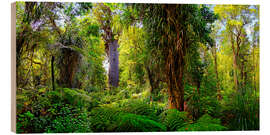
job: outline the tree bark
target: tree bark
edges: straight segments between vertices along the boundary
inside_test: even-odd
[[[51,63],[51,70],[52,82],[52,86],[53,90],[55,90],[54,77],[54,56],[52,56]]]
[[[168,96],[169,109],[176,109],[180,111],[184,111],[184,89],[183,82],[184,64],[184,60],[183,55],[169,53],[169,54],[166,65],[167,75],[166,73],[167,78],[168,90]]]
[[[59,85],[63,86],[61,87],[76,88],[80,88],[80,86],[79,79],[75,77],[78,72],[80,63],[81,63],[81,57],[79,53],[65,48],[64,47],[61,51],[61,55],[62,55],[59,66],[60,72]]]
[[[176,34],[176,37],[170,41],[169,39],[169,44],[167,47],[168,51],[167,54],[168,54],[166,59],[165,57],[166,65],[165,69],[166,71],[166,77],[168,88],[168,99],[169,109],[176,109],[180,111],[184,111],[184,86],[183,81],[184,69],[185,65],[184,58],[186,51],[188,39],[187,38],[187,30],[185,27],[180,30],[180,24],[174,22],[171,20],[176,20],[174,13],[176,9],[176,5],[169,5],[166,9],[167,16],[172,17],[174,17],[171,19],[167,21],[168,25],[174,25]]]
[[[146,67],[147,75],[148,73],[148,78],[150,86],[150,101],[153,101],[153,97],[157,94],[157,88],[159,87],[159,83],[160,81],[159,76],[154,73],[152,70],[152,73],[149,67]]]
[[[217,58],[217,54],[216,50],[217,52],[216,44],[214,44],[213,49],[212,53],[213,51],[214,60],[214,64],[216,65],[214,65],[216,77],[216,81],[217,95],[217,99],[220,100],[222,99],[220,88],[219,84],[218,69]]]
[[[234,43],[233,35],[231,35],[231,42],[233,53],[233,68],[234,74],[233,72],[234,76],[234,83],[235,87],[234,87],[237,92],[238,90],[238,84],[237,69],[238,67],[237,62],[237,58],[238,58]]]
[[[108,73],[109,77],[109,86],[118,87],[119,83],[119,53],[117,49],[118,49],[118,42],[119,41],[115,40],[110,44],[109,45],[109,75]]]

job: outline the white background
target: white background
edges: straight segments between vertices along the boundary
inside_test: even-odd
[[[269,71],[270,69],[269,65],[270,61],[270,31],[269,27],[270,23],[270,9],[269,0],[101,0],[107,2],[111,1],[116,2],[130,2],[151,3],[155,2],[164,3],[179,3],[214,4],[259,4],[261,12],[260,13],[260,61],[260,77],[261,75],[260,82],[260,131],[247,131],[243,132],[239,131],[229,132],[184,132],[158,132],[153,134],[173,134],[194,135],[198,134],[209,135],[223,134],[238,135],[252,135],[256,134],[265,135],[270,135],[270,121],[269,117],[270,113],[269,110],[270,106],[269,102],[270,96],[269,92],[270,90],[269,84],[270,85]],[[0,135],[6,135],[15,134],[11,130],[11,31],[11,3],[16,1],[14,0],[1,0],[0,7],[0,14],[1,12],[0,21],[1,25],[0,26],[0,65],[0,126]],[[69,2],[79,2],[79,0],[63,0]],[[154,133],[139,133],[142,134],[147,134],[149,135]],[[55,0],[48,0],[51,1],[57,1]],[[114,134],[120,134],[118,133],[111,133]],[[93,1],[97,3],[97,0]],[[124,134],[129,134],[127,133],[121,133]]]

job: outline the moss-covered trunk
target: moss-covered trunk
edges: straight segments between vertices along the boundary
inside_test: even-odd
[[[59,85],[63,87],[76,88],[80,88],[80,83],[78,79],[76,79],[76,75],[78,72],[79,67],[81,59],[81,57],[79,53],[71,50],[69,49],[62,49],[62,55],[61,55],[59,67],[60,71]]]

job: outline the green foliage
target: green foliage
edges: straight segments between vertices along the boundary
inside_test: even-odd
[[[224,126],[218,124],[206,123],[194,123],[196,124],[191,124],[183,127],[177,130],[180,131],[222,131],[226,129]]]
[[[143,39],[145,35],[145,33],[143,29],[135,26],[129,26],[128,28],[124,29],[123,28],[123,33],[119,38],[119,46],[120,44],[119,51],[119,60],[122,61],[126,61],[124,62],[119,64],[121,72],[120,75],[120,82],[122,82],[123,87],[124,86],[132,84],[130,83],[142,84],[145,82],[143,78],[145,74],[144,64],[145,64],[144,44],[144,40]],[[126,80],[125,81],[121,81],[122,80]]]
[[[58,98],[62,98],[67,103],[72,104],[79,107],[87,106],[92,100],[91,101],[91,97],[90,97],[83,91],[75,90],[67,88],[64,88],[60,90],[61,96]]]
[[[197,122],[193,124],[189,124],[182,127],[177,130],[180,131],[222,131],[227,129],[226,127],[222,126],[220,121],[219,119],[215,119],[210,116],[211,115],[206,114],[202,116]]]
[[[119,111],[114,108],[106,107],[97,107],[99,108],[94,108],[90,113],[90,117],[91,129],[95,132],[110,132],[114,131],[117,126],[116,120],[118,115],[119,115]]]
[[[117,122],[118,123],[116,131],[121,132],[147,132],[162,131],[166,131],[166,126],[162,125],[162,124],[150,119],[151,118],[147,118],[149,117],[133,114],[127,113],[123,113],[119,115]]]
[[[153,120],[152,119],[152,118],[145,115],[140,115],[132,113],[126,113],[126,109],[122,110],[110,107],[97,107],[99,108],[94,108],[91,112],[90,116],[91,128],[94,132],[111,132],[115,131],[122,132],[140,132],[161,131],[166,131],[166,127],[159,123]]]
[[[200,123],[208,123],[217,124],[221,124],[221,123],[220,119],[212,118],[210,115],[206,114],[201,117],[200,118],[197,122]]]
[[[239,93],[235,93],[230,101],[226,102],[223,113],[227,115],[225,116],[228,116],[223,118],[224,120],[227,124],[230,129],[235,130],[259,130],[259,99],[254,91],[253,93],[252,91],[253,90],[245,88],[247,89],[241,89]]]
[[[187,112],[179,112],[178,110],[174,109],[169,109],[167,110],[162,113],[161,113],[160,117],[160,121],[165,125],[166,125],[168,131],[175,131],[185,125],[189,123],[190,122],[188,118],[187,117]]]
[[[259,108],[260,60],[259,56],[260,50],[259,39],[259,6],[253,5],[213,5],[175,4],[134,4],[112,3],[78,3],[16,2],[16,77],[17,82],[16,109],[16,127],[17,133],[38,133],[119,132],[185,131],[213,131],[236,130],[259,130]],[[115,88],[108,87],[108,65],[109,47],[114,40],[118,40],[119,64],[119,87]],[[180,96],[184,96],[184,111],[181,112],[175,109],[167,109],[171,105],[167,98],[182,99],[170,94],[175,92],[180,92]],[[52,90],[52,75],[55,79],[56,90]],[[56,66],[51,67],[51,59],[54,55]],[[54,68],[54,75],[50,73]]]
[[[122,111],[135,114],[140,115],[142,115],[150,117],[152,119],[157,119],[156,114],[157,113],[155,107],[151,105],[144,101],[136,100],[130,100],[127,102],[122,104],[121,109],[122,107]]]
[[[50,91],[47,89],[43,90],[39,90],[36,94],[31,94],[27,95],[22,99],[19,100],[23,106],[17,108],[17,123],[16,127],[17,129],[17,133],[32,133],[55,132],[91,132],[90,125],[88,117],[87,109],[79,107],[84,103],[84,100],[87,100],[89,103],[88,96],[87,98],[76,90],[68,89],[61,90],[57,91]],[[79,100],[75,98],[81,98]]]
[[[51,124],[46,128],[46,132],[51,133],[63,133],[78,132],[82,133],[87,132],[91,132],[89,117],[86,111],[81,111],[83,110],[73,108],[69,105],[65,104],[67,105],[63,106],[57,114],[56,118],[52,120]]]

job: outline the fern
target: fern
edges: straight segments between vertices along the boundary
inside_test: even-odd
[[[146,102],[138,100],[128,100],[128,102],[124,103],[122,106],[122,111],[126,112],[127,113],[132,113],[134,114],[147,116],[151,118],[152,120],[156,120],[159,118],[156,115],[156,111],[154,107],[155,106],[152,106]]]
[[[93,105],[89,105],[94,103],[92,102],[95,101],[90,97],[89,97],[85,91],[73,89],[65,88],[60,88],[62,89],[57,89],[55,92],[54,96],[57,96],[58,100],[64,100],[66,104],[67,103],[80,107],[86,106],[88,107]]]
[[[174,109],[170,109],[168,110],[163,112],[160,116],[160,120],[163,124],[167,126],[168,131],[175,131],[189,122],[187,116],[187,112],[179,112],[178,110]]]
[[[190,124],[180,128],[180,129],[177,130],[179,131],[221,131],[226,130],[226,127],[223,126],[218,124],[206,123],[193,123],[195,124]]]
[[[166,131],[166,126],[162,125],[162,124],[152,120],[149,118],[145,116],[142,116],[134,114],[126,113],[121,113],[123,114],[119,115],[118,120],[117,119],[118,126],[116,130],[116,131],[121,132],[145,132],[162,131]]]
[[[200,123],[206,123],[217,124],[221,124],[221,123],[220,119],[216,119],[211,117],[210,115],[206,114],[204,115],[200,118],[199,119],[197,122]]]
[[[200,118],[199,119],[197,122],[198,123],[190,124],[186,125],[178,129],[178,131],[222,131],[227,129],[227,128],[221,125],[220,119],[215,119],[210,116],[211,115],[206,114],[204,115]]]
[[[109,107],[99,107],[93,109],[90,114],[90,118],[91,128],[94,132],[112,132],[116,131],[121,132],[141,132],[160,131],[166,131],[166,126],[162,125],[162,124],[157,122],[146,116],[133,114],[124,112],[115,108]]]
[[[116,126],[116,121],[119,114],[119,110],[118,112],[116,109],[108,107],[100,107],[98,108],[94,108],[90,113],[90,117],[91,129],[95,132],[111,132],[115,130]]]

